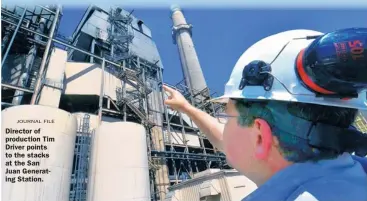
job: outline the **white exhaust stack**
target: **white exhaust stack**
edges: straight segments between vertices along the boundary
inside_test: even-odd
[[[183,72],[185,78],[185,82],[192,94],[197,96],[194,98],[201,102],[204,98],[209,96],[207,89],[204,96],[200,95],[196,95],[197,94],[207,88],[207,85],[199,62],[194,46],[191,36],[192,36],[192,30],[191,32],[192,25],[187,24],[186,20],[179,6],[171,6],[171,17],[173,21],[172,35],[174,43],[177,44],[180,56],[181,64]]]

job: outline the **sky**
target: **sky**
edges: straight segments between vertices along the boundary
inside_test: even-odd
[[[359,9],[340,10],[312,9],[242,9],[238,8],[214,9],[207,9],[183,8],[184,14],[188,23],[193,25],[193,40],[198,56],[208,87],[219,95],[223,94],[224,86],[227,81],[236,62],[244,51],[259,40],[270,35],[289,30],[296,29],[310,29],[323,32],[333,31],[339,29],[353,27],[367,27],[367,8]],[[127,7],[126,10],[130,11],[134,9],[133,15],[142,20],[152,30],[152,37],[156,44],[164,67],[164,83],[175,84],[183,79],[177,46],[173,44],[171,33],[172,21],[170,17],[170,7],[151,9],[135,7],[131,8]],[[64,6],[62,20],[59,29],[59,33],[65,36],[71,36],[87,7],[72,7]]]

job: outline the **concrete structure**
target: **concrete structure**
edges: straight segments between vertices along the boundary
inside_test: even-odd
[[[236,171],[230,170],[209,169],[203,172],[195,174],[194,178],[192,179],[170,187],[170,191],[166,197],[165,201],[199,201],[203,200],[212,201],[234,201],[241,200],[252,192],[257,188],[256,184],[251,181],[246,177],[242,175]]]
[[[202,102],[205,98],[209,96],[209,92],[207,88],[206,82],[200,65],[192,39],[192,25],[187,24],[186,20],[181,10],[178,6],[171,6],[173,26],[172,31],[172,36],[174,41],[177,45],[179,51],[182,69],[186,85],[190,89],[191,95],[195,98],[195,102]]]
[[[12,166],[5,166],[4,160],[2,163],[2,200],[13,201],[69,201],[69,193],[70,187],[77,126],[76,118],[69,113],[59,109],[52,107],[36,105],[22,105],[9,108],[2,111],[2,153],[12,154],[12,158],[3,158],[7,161],[13,161]],[[20,130],[27,129],[34,131],[29,134],[16,134],[6,133],[6,129]],[[37,173],[31,172],[28,174],[24,174],[24,167],[30,171],[35,170],[43,170],[43,173]],[[20,173],[12,174],[4,174],[6,169],[16,171]],[[14,161],[22,161],[26,165],[16,166]],[[24,120],[31,120],[34,122],[24,123],[18,123],[19,119]],[[15,153],[25,154],[24,158],[17,157]],[[18,176],[24,176],[27,180],[20,181]],[[39,134],[34,133],[40,128],[41,129]],[[30,154],[38,154],[41,156],[30,156]],[[12,176],[15,180],[13,184],[11,180]],[[11,148],[14,144],[18,149]],[[26,138],[29,141],[19,141]],[[33,177],[33,180],[29,180],[28,177]],[[46,119],[49,123],[43,123]],[[23,145],[25,149],[19,149]],[[37,119],[40,123],[35,122]],[[18,141],[11,141],[11,139],[16,140]]]
[[[92,144],[93,149],[90,166],[90,182],[88,187],[89,195],[87,200],[96,201],[102,200],[117,201],[150,201],[150,190],[147,144],[145,128],[141,125],[129,122],[117,122],[115,123],[103,123],[96,131]]]

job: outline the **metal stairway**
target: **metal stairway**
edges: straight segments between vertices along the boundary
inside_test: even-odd
[[[38,78],[38,74],[39,70],[42,60],[41,58],[37,57],[34,60],[32,67],[31,65],[31,70],[30,70],[28,79],[27,84],[26,86],[30,88],[30,89],[34,89],[35,85],[36,82]]]
[[[108,30],[108,40],[111,45],[111,48],[113,53],[109,58],[107,54],[108,59],[112,60],[117,63],[121,62],[127,59],[132,56],[130,53],[130,49],[129,47],[134,37],[131,25],[132,20],[131,13],[127,15],[122,13],[122,9],[120,8],[110,9],[108,20],[111,26]]]
[[[153,127],[155,124],[151,121],[149,119],[148,115],[145,111],[144,106],[141,105],[139,101],[140,100],[142,100],[136,96],[141,96],[141,94],[140,92],[136,90],[125,93],[126,96],[124,98],[123,92],[121,88],[117,88],[119,89],[116,89],[117,97],[116,105],[121,109],[122,108],[124,104],[138,116],[143,122],[143,124],[144,124],[149,127]]]

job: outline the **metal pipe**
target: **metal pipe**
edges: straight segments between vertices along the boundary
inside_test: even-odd
[[[56,13],[48,8],[45,7],[40,5],[36,5],[39,7],[53,14],[57,14]]]
[[[177,172],[175,160],[173,158],[171,159],[173,164],[174,173],[175,179],[176,177],[175,183],[178,184],[178,173]]]
[[[179,124],[171,123],[169,124],[171,125],[181,127],[182,127],[196,131],[201,131],[198,129],[193,127],[187,126],[183,126]]]
[[[15,105],[11,103],[1,102],[2,107],[3,105],[6,106],[15,106]]]
[[[11,11],[6,10],[2,10],[1,13],[3,15],[10,18],[18,20],[21,18],[19,16],[15,14],[10,12]]]
[[[10,88],[13,89],[22,91],[30,93],[32,93],[35,91],[28,89],[17,86],[7,84],[1,83],[1,86],[4,87]]]
[[[5,61],[7,57],[14,40],[16,35],[18,31],[21,26],[23,20],[27,11],[27,7],[25,7],[21,17],[12,36],[12,37],[6,51],[2,59],[3,59],[2,62],[1,66],[2,68],[3,69]]]
[[[5,48],[7,43],[8,43],[10,36],[10,31],[8,31],[4,34],[6,35],[2,38],[1,51],[3,52]]]
[[[189,153],[188,146],[187,142],[185,129],[183,121],[182,114],[183,113],[179,112],[180,122],[181,126],[182,125],[181,129],[182,127],[182,134],[185,147],[185,152],[188,153]],[[190,161],[188,161],[188,165],[190,170],[190,176],[194,176],[193,175],[192,169]]]
[[[34,89],[34,93],[32,97],[31,102],[32,105],[37,104],[37,101],[38,95],[41,89],[41,83],[43,76],[47,59],[50,48],[53,40],[52,40],[53,38],[57,23],[59,16],[60,10],[60,6],[57,6],[57,10],[54,19],[49,36],[49,37],[45,50],[42,60],[38,75],[39,75]]]
[[[35,34],[39,35],[47,39],[49,38],[49,37],[43,34],[39,33],[38,32],[26,27],[21,26],[20,29],[23,29],[32,33]],[[1,21],[3,21],[12,25],[16,26],[17,24],[14,23],[5,19],[1,19]]]
[[[125,76],[123,76],[123,87],[122,91],[123,89],[122,94],[123,92],[122,97],[124,101],[126,97],[126,87],[127,77]],[[123,107],[123,121],[126,122],[127,120],[127,106],[126,102],[124,102]],[[123,65],[122,67],[123,71],[126,69]]]
[[[158,151],[152,150],[152,157],[161,157],[167,154],[168,155],[186,156],[192,156],[206,158],[211,158],[224,159],[225,161],[225,156],[222,156],[210,154],[210,155],[208,154],[204,155],[206,154],[192,153],[187,153],[171,151]]]
[[[147,89],[147,85],[145,85],[143,86],[144,96],[144,108],[146,112],[147,118],[149,121],[149,108],[148,104]],[[143,83],[147,84],[146,81],[145,69],[146,68],[142,67],[142,75]],[[140,60],[141,59],[137,58],[138,67],[140,67]]]
[[[167,123],[168,127],[167,125],[168,137],[169,142],[171,145],[171,149],[172,147],[172,141],[171,136],[170,125],[169,118],[168,114],[167,107],[164,103],[165,98],[164,96],[164,92],[162,89],[162,103],[163,101],[162,105],[164,106],[163,110],[164,109],[165,116]],[[160,79],[162,82],[163,85],[163,76],[162,71],[163,70],[159,69],[159,74],[158,74]],[[163,137],[164,140],[164,134],[162,131]]]
[[[102,113],[103,105],[104,89],[104,79],[105,63],[105,58],[103,58],[102,62],[101,79],[101,85],[99,101],[99,109],[98,113],[99,121],[99,125],[101,125],[102,119]]]
[[[96,45],[95,39],[92,39],[91,49],[91,53],[94,54],[95,50],[95,43]],[[94,57],[90,56],[90,63],[94,63]]]

